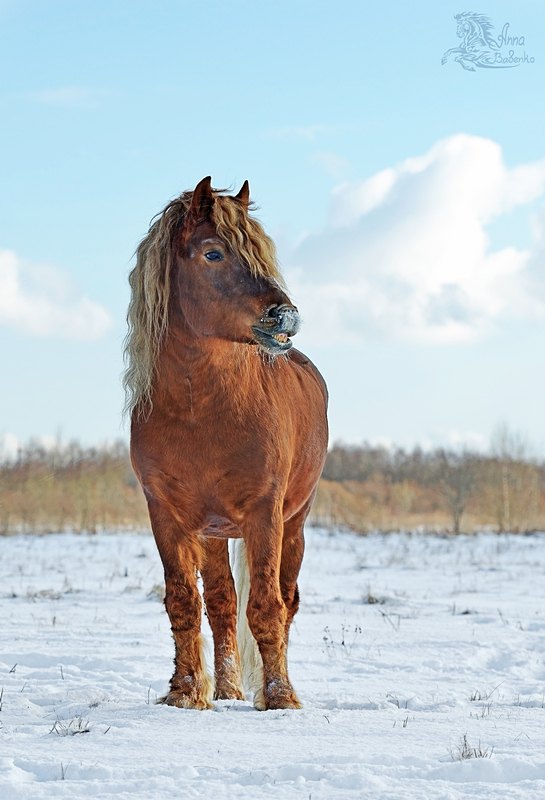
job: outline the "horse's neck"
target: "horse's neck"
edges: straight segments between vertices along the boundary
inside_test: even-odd
[[[486,37],[480,27],[474,23],[470,28],[465,40],[466,43],[473,43],[477,41],[481,42],[483,45],[486,44]]]
[[[261,360],[255,348],[247,345],[213,339],[189,337],[184,331],[175,329],[168,332],[166,340],[159,356],[155,378],[156,386],[160,393],[167,395],[183,407],[188,404],[188,396],[192,404],[214,404],[221,398],[223,404],[239,405],[242,397],[247,397],[255,386],[261,366]]]

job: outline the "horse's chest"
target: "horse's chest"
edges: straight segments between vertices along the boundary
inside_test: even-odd
[[[276,450],[263,444],[256,435],[246,431],[230,434],[226,429],[212,436],[202,431],[182,430],[178,429],[155,440],[153,447],[147,448],[146,467],[143,471],[144,483],[147,475],[155,486],[168,487],[169,495],[179,503],[190,503],[211,507],[221,514],[245,506],[249,499],[270,490],[271,480],[278,472],[280,459]]]

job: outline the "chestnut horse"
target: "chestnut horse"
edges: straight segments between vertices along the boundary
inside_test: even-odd
[[[297,581],[304,550],[303,528],[323,466],[327,443],[327,387],[313,363],[290,345],[300,323],[298,312],[284,291],[272,241],[249,213],[249,189],[247,181],[235,197],[212,189],[209,176],[166,206],[137,249],[137,262],[129,277],[132,293],[128,314],[125,385],[131,418],[131,460],[147,500],[151,524],[164,569],[166,590],[165,603],[175,643],[175,668],[164,703],[185,708],[210,709],[212,699],[243,699],[242,676],[253,668],[254,707],[261,709],[297,708],[301,705],[287,675],[288,630],[299,605]],[[201,642],[201,601],[196,574],[201,573],[205,606],[214,641],[215,685],[207,673]],[[227,539],[237,541],[241,588],[236,592],[231,570]],[[237,644],[237,594],[246,596],[247,606],[239,611],[239,627],[251,631],[251,646]]]

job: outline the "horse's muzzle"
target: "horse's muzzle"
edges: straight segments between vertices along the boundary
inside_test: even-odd
[[[290,337],[296,334],[300,327],[300,317],[296,307],[286,304],[270,306],[256,325],[251,327],[258,345],[269,354],[277,354],[288,351],[292,346]]]

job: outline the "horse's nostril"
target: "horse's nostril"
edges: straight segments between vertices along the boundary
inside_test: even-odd
[[[271,335],[286,335],[290,337],[296,334],[300,327],[300,319],[298,311],[295,306],[288,304],[282,304],[280,305],[270,306],[260,320],[263,330],[271,332]]]
[[[293,316],[298,316],[298,309],[292,305],[284,304],[279,306],[278,307],[276,313],[279,316],[286,316],[284,315]]]
[[[268,308],[262,317],[265,319],[267,318],[278,319],[278,320],[287,315],[289,316],[298,315],[298,309],[294,306],[286,304],[279,305],[273,305]]]
[[[278,305],[271,305],[266,311],[263,316],[265,318],[276,318],[278,315],[279,309],[282,307]]]

